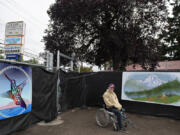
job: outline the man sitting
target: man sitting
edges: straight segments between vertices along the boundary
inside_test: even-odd
[[[106,105],[107,110],[114,113],[116,115],[120,131],[125,131],[125,130],[122,123],[122,117],[120,111],[122,108],[122,106],[119,102],[117,96],[114,91],[115,87],[116,86],[112,83],[110,83],[107,89],[103,95],[103,98]]]

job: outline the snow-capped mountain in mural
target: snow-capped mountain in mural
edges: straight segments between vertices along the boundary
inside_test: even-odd
[[[146,78],[143,80],[139,80],[143,85],[149,88],[153,88],[161,85],[167,82],[165,81],[160,79],[157,75],[152,74],[150,75]]]

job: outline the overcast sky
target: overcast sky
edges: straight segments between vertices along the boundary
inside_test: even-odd
[[[47,14],[47,10],[49,9],[50,5],[54,3],[56,1],[54,0],[0,0],[0,43],[2,43],[5,37],[5,26],[7,22],[18,21],[24,21],[26,24],[25,47],[24,45],[25,50],[34,54],[38,55],[40,53],[38,52],[43,52],[45,47],[43,42],[41,42],[42,39],[44,34],[44,30],[46,29],[48,24],[49,18]],[[171,6],[170,8],[170,12],[172,10]]]
[[[25,45],[24,47],[25,49],[26,50],[35,54],[37,54],[44,51],[44,43],[40,42],[41,41],[44,34],[44,31],[47,27],[47,23],[48,25],[49,18],[47,14],[47,11],[50,5],[56,1],[54,0],[0,0],[0,42],[3,42],[5,35],[5,25],[7,22],[18,21],[24,21],[26,25]]]

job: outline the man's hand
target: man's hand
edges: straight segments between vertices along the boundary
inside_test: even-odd
[[[123,112],[125,112],[125,109],[123,108],[120,110]]]
[[[116,109],[121,110],[122,109],[122,105],[120,104],[116,105],[115,108],[118,108]]]

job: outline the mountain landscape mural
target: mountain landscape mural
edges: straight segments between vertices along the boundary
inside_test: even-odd
[[[129,72],[125,72],[124,74],[123,72],[123,81],[124,79],[123,87],[123,98],[132,100],[159,103],[165,104],[174,105],[180,106],[180,75],[178,72],[177,74],[170,72],[165,73],[163,72],[156,72],[152,73],[146,72],[139,72],[133,73]]]

